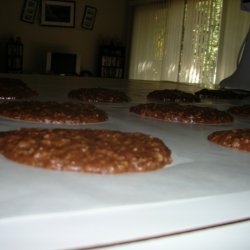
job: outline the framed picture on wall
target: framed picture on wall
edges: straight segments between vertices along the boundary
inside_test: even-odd
[[[39,2],[39,0],[25,0],[24,3],[21,15],[21,19],[22,21],[30,23],[34,23],[35,16],[38,8]]]
[[[85,7],[82,23],[82,28],[86,29],[91,30],[95,27],[94,26],[97,10],[95,7],[90,6],[86,5]]]
[[[41,10],[41,25],[52,26],[64,27],[68,27],[73,28],[75,25],[75,1],[66,1],[48,0],[44,0],[42,1]]]

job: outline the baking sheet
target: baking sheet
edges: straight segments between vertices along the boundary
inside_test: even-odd
[[[138,131],[161,138],[172,151],[173,164],[167,165],[164,169],[146,173],[137,173],[113,175],[105,175],[65,172],[59,172],[30,167],[15,163],[0,157],[0,174],[3,179],[0,184],[0,191],[1,203],[0,216],[5,217],[40,213],[63,212],[67,211],[97,208],[103,208],[128,204],[136,204],[165,201],[171,201],[177,199],[216,195],[247,190],[250,188],[250,154],[245,152],[239,152],[213,144],[206,139],[208,134],[217,130],[229,129],[234,126],[240,128],[249,125],[241,121],[231,125],[192,125],[173,123],[138,117],[137,115],[129,113],[127,105],[123,108],[112,107],[103,105],[102,108],[107,111],[110,117],[108,122],[88,125],[60,126],[44,124],[23,122],[12,122],[0,119],[0,130],[13,129],[20,127],[51,127],[113,129],[124,131]]]
[[[21,219],[28,220],[33,216],[41,219],[45,216],[59,215],[70,216],[75,213],[87,214],[93,211],[101,214],[105,211],[112,214],[113,209],[141,206],[145,209],[153,204],[163,204],[167,206],[175,202],[183,203],[185,209],[184,201],[204,199],[204,197],[215,197],[218,202],[223,195],[242,193],[248,198],[250,193],[244,192],[250,190],[250,154],[229,149],[209,142],[206,138],[212,132],[218,130],[249,127],[249,119],[236,119],[234,123],[223,125],[192,125],[168,122],[147,118],[142,118],[129,112],[129,107],[140,101],[139,99],[131,103],[108,105],[103,104],[97,105],[109,113],[109,121],[98,124],[74,125],[52,125],[0,119],[0,130],[5,131],[25,127],[39,127],[92,128],[99,129],[104,128],[125,131],[140,131],[161,138],[172,151],[173,163],[160,170],[144,173],[137,173],[113,175],[103,175],[68,172],[59,172],[30,167],[15,163],[0,157],[0,232],[6,228],[6,222]],[[44,95],[40,96],[41,99],[67,100],[65,94],[72,86],[64,86],[59,94],[45,95],[49,88],[42,88]],[[184,225],[189,228],[195,225],[195,220],[187,220]],[[159,212],[158,220],[165,214]],[[112,240],[122,239],[122,234]],[[144,234],[145,230],[141,229],[139,233]],[[97,220],[93,226],[99,226]],[[243,207],[250,206],[248,202]],[[203,218],[203,223],[209,223]],[[196,214],[191,214],[194,219]],[[169,226],[164,228],[169,231]],[[222,109],[226,106],[224,102]]]

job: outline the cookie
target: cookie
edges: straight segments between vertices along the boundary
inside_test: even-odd
[[[239,100],[243,98],[245,98],[249,96],[250,95],[242,92],[238,92],[233,90],[227,89],[202,89],[196,92],[195,91],[195,96],[196,96],[201,99],[211,99],[220,100],[231,99],[235,99]]]
[[[125,132],[109,130],[79,129],[46,129],[24,128],[19,130],[4,132],[0,132],[0,153],[9,159],[19,163],[49,169],[70,171],[94,173],[107,174],[111,174],[133,172],[140,172],[151,171],[162,168],[166,165],[172,162],[170,149],[159,139],[145,134],[134,132]]]
[[[29,99],[37,96],[39,94],[38,93],[27,86],[22,80],[9,78],[0,78],[0,100],[16,100]]]
[[[233,130],[216,131],[212,133],[208,136],[208,140],[219,145],[237,150],[250,152],[250,129],[231,129]]]
[[[162,103],[171,102],[186,102],[184,103],[191,102],[198,102],[200,101],[199,97],[198,97],[193,94],[189,93],[174,89],[165,89],[163,90],[155,90],[151,92],[147,95],[147,100],[151,102],[164,102]]]
[[[228,112],[234,115],[245,117],[250,117],[250,105],[248,104],[244,105],[236,106],[231,107],[227,110]]]
[[[55,124],[77,124],[94,123],[106,121],[108,117],[107,113],[91,104],[76,103],[64,102],[66,103],[61,103],[49,101],[48,102],[30,101],[22,101],[18,102],[9,102],[0,104],[0,116],[17,120],[48,123]]]
[[[175,103],[164,104],[154,103],[150,103],[146,104],[141,104],[134,106],[130,107],[130,111],[144,117],[150,117],[159,119],[167,121],[184,123],[193,124],[219,124],[230,123],[233,121],[233,117],[228,113],[224,111],[220,111],[214,108],[206,107],[202,107],[191,105],[182,105]]]
[[[93,103],[119,103],[128,102],[129,100],[128,96],[123,92],[119,90],[110,89],[104,88],[81,88],[72,90],[68,93],[68,97],[80,100],[84,102]]]

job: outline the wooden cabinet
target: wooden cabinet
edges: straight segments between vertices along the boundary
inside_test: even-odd
[[[109,45],[111,46],[101,46],[99,50],[98,70],[98,74],[100,77],[113,78],[123,78],[124,76],[125,55],[125,48],[120,46],[115,46]]]
[[[6,54],[7,52],[6,59],[6,69],[8,73],[22,73],[23,63],[23,45],[21,42],[20,38],[18,38],[15,40],[12,39],[7,43],[6,48]]]

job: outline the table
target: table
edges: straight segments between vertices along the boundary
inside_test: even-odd
[[[12,75],[22,79],[40,93],[39,99],[63,101],[67,100],[67,92],[73,88],[99,86],[124,90],[133,99],[128,104],[103,104],[97,105],[109,114],[109,120],[104,123],[73,126],[53,125],[15,121],[0,119],[0,131],[28,127],[104,128],[125,131],[139,131],[161,138],[172,149],[173,164],[161,170],[145,173],[114,175],[98,175],[67,172],[59,172],[29,167],[9,161],[0,156],[0,246],[4,249],[122,249],[207,249],[227,249],[236,245],[238,249],[248,249],[250,245],[248,238],[250,211],[250,154],[224,148],[209,142],[206,138],[209,133],[219,129],[224,129],[249,127],[249,119],[236,118],[234,123],[219,126],[178,124],[151,119],[143,119],[127,111],[131,105],[145,101],[146,94],[152,89],[177,88],[192,92],[195,90],[194,86],[180,85],[170,83],[107,79],[34,75]],[[222,109],[236,103],[207,103]]]

